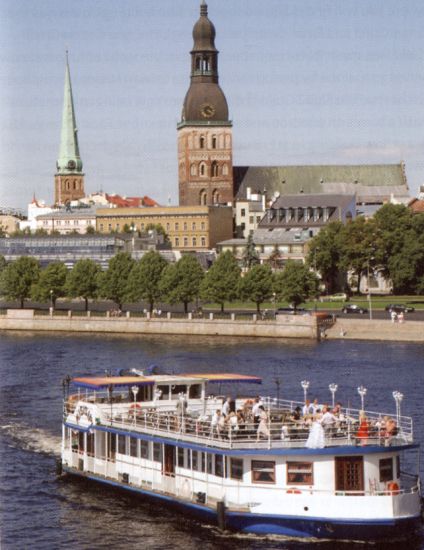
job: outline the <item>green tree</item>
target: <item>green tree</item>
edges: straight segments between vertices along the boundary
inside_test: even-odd
[[[83,259],[76,262],[72,270],[68,273],[66,283],[66,293],[71,297],[82,297],[85,301],[85,310],[88,311],[88,300],[97,297],[99,276],[101,269],[97,263],[90,259]]]
[[[7,265],[7,262],[4,256],[2,255],[0,255],[0,278],[2,273],[3,272]]]
[[[260,260],[259,261],[259,256],[256,250],[255,245],[252,234],[249,234],[247,241],[246,247],[244,251],[242,260],[243,266],[248,270],[255,265],[259,264]]]
[[[179,303],[183,303],[185,314],[188,310],[188,304],[199,297],[200,288],[204,274],[203,270],[199,263],[195,257],[187,254],[183,256],[179,261],[174,264],[169,264],[164,270],[160,285],[162,291],[171,304]]]
[[[160,223],[155,224],[153,223],[149,223],[146,227],[146,233],[150,230],[155,230],[158,234],[163,235],[165,241],[169,243],[169,237],[164,228]]]
[[[337,284],[340,274],[340,259],[342,246],[340,236],[343,226],[342,222],[335,221],[322,228],[318,234],[309,242],[309,252],[307,258],[307,264],[315,271],[319,273],[325,285],[327,292],[332,293],[337,289]]]
[[[98,278],[99,288],[99,295],[107,299],[114,301],[121,310],[126,294],[129,275],[135,264],[135,262],[128,253],[120,252],[113,257],[109,262],[109,266],[106,272],[100,273]]]
[[[273,276],[271,268],[268,264],[259,264],[254,266],[241,278],[239,288],[240,296],[244,299],[251,300],[256,304],[257,312],[260,313],[260,305],[265,301],[270,299],[273,294]]]
[[[40,274],[40,270],[38,262],[35,258],[23,256],[8,265],[3,271],[1,277],[1,290],[7,299],[19,300],[22,309],[24,306],[24,300],[29,298],[31,295],[31,289],[32,285],[36,284]]]
[[[224,312],[224,305],[225,301],[232,301],[238,297],[240,274],[240,268],[236,260],[231,252],[227,251],[220,254],[215,262],[207,272],[203,280],[201,288],[201,295],[203,299],[214,302],[219,303],[221,307],[221,311]]]
[[[66,295],[65,289],[65,285],[68,272],[66,266],[61,262],[53,262],[41,271],[38,281],[32,286],[31,295],[33,300],[45,302],[51,300],[53,307],[55,307],[57,298]]]
[[[304,264],[292,261],[288,261],[283,271],[277,274],[274,281],[274,288],[277,299],[286,301],[296,309],[298,306],[309,298],[316,297],[319,291],[319,278]]]
[[[46,236],[48,235],[48,231],[44,228],[43,228],[39,227],[41,228],[37,228],[35,232],[35,235],[40,236]]]
[[[95,234],[96,232],[96,230],[94,226],[90,225],[86,228],[86,234]]]
[[[128,301],[139,301],[143,299],[148,301],[150,313],[152,313],[155,301],[160,299],[162,291],[160,285],[163,270],[167,265],[166,261],[157,251],[150,251],[142,257],[140,261],[136,263],[128,278],[127,289],[127,296]]]

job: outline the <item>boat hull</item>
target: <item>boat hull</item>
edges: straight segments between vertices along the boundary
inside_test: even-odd
[[[220,524],[225,523],[225,528],[233,531],[261,535],[276,535],[294,538],[310,538],[340,540],[373,541],[404,539],[411,537],[422,527],[422,520],[420,516],[383,520],[377,519],[357,520],[335,520],[328,518],[311,518],[253,513],[248,513],[226,510],[224,518],[219,518],[216,510],[205,505],[182,500],[167,494],[158,493],[78,470],[64,466],[62,472],[97,482],[162,502],[189,513],[198,518],[213,524]]]

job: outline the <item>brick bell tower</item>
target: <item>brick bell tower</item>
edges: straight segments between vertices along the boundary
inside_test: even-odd
[[[76,122],[72,91],[68,58],[68,54],[66,51],[66,62],[63,111],[62,118],[61,138],[59,156],[56,164],[57,170],[55,177],[55,205],[62,205],[85,196],[84,187],[84,175],[81,170],[83,166],[79,151]]]
[[[194,46],[191,52],[191,83],[184,100],[181,119],[177,126],[178,140],[179,204],[183,206],[225,204],[233,202],[234,194],[233,185],[232,146],[232,124],[228,116],[228,106],[225,96],[218,83],[218,51],[215,46],[215,27],[208,17],[207,6],[203,0],[200,7],[200,17],[193,27]]]

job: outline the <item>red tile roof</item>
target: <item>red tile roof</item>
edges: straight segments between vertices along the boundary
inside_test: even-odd
[[[415,213],[424,213],[424,200],[422,200],[415,198],[409,204],[409,208]]]
[[[123,197],[116,194],[112,195],[106,194],[106,198],[108,202],[118,207],[137,207],[155,207],[160,205],[148,196],[140,197]]]

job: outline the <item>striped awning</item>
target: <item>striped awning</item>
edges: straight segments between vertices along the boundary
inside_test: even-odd
[[[73,378],[71,382],[74,386],[87,389],[98,390],[106,389],[111,386],[112,388],[119,387],[139,386],[154,385],[154,379],[149,377],[131,376],[123,377],[117,376],[115,377],[87,377]]]

